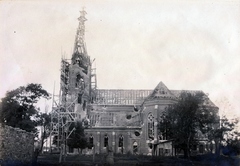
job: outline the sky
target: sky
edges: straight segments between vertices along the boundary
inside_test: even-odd
[[[6,92],[29,83],[40,83],[48,92],[53,93],[55,83],[55,94],[59,93],[60,75],[60,62],[62,57],[71,58],[78,21],[77,19],[80,15],[79,11],[84,7],[87,12],[87,17],[85,40],[88,53],[95,62],[97,70],[97,81],[99,89],[154,89],[161,80],[170,90],[201,90],[209,95],[210,99],[219,107],[220,114],[227,114],[232,117],[240,116],[240,1],[232,0],[186,1],[136,0],[126,0],[112,1],[108,0],[68,1],[12,1],[2,0],[0,4],[0,19],[1,23],[0,34],[0,98],[4,97]]]

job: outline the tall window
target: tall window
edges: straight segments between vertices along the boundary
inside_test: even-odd
[[[87,102],[85,101],[87,100],[84,100],[82,108],[83,108],[83,111],[85,111]]]
[[[92,149],[93,145],[93,137],[94,136],[90,135],[89,140],[89,149]]]
[[[80,85],[80,81],[81,77],[79,73],[78,75],[77,73],[76,78],[75,86],[77,89]]]
[[[104,147],[108,147],[108,138],[107,133],[104,137]]]
[[[119,147],[123,147],[123,136],[121,134],[119,137]]]
[[[78,93],[78,103],[81,104],[82,104],[82,93]]]
[[[150,139],[154,139],[154,117],[151,112],[148,116],[148,136]]]
[[[81,75],[79,73],[77,74],[76,75],[75,88],[80,88],[78,89],[84,90],[85,87],[85,83]]]

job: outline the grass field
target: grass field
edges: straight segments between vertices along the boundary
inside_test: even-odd
[[[163,157],[135,155],[115,155],[114,158],[114,164],[111,165],[124,166],[135,166],[133,165],[140,166],[195,166],[240,166],[240,157],[235,157],[217,156],[210,154],[208,155],[201,155],[192,157],[188,159],[172,157]],[[66,156],[65,161],[59,163],[59,155],[53,154],[40,155],[38,161],[37,166],[58,166],[56,165],[65,166],[93,166],[97,165],[98,166],[109,165],[106,160],[106,156],[104,155],[96,155],[95,157],[95,161],[93,161],[93,156],[89,155],[90,156],[82,155],[70,155]]]

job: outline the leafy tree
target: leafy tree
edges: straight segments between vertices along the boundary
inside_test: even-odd
[[[43,146],[47,138],[49,137],[50,133],[51,122],[51,118],[50,114],[46,113],[41,113],[37,116],[38,120],[37,119],[38,123],[38,126],[42,127],[41,128],[40,144],[39,151],[38,156],[40,152],[41,152],[43,148]]]
[[[238,123],[238,119],[234,119],[230,120],[225,116],[224,115],[221,119],[221,124],[219,130],[218,129],[219,134],[218,135],[216,135],[220,137],[220,141],[224,143],[228,143],[227,144],[231,142],[234,138],[234,136],[238,136],[240,134],[237,132],[233,132],[235,128]]]
[[[239,139],[240,133],[236,131],[234,131],[238,122],[239,122],[237,118],[235,119],[230,120],[225,116],[223,116],[221,120],[221,124],[219,129],[217,131],[217,135],[215,135],[219,137],[220,146],[221,144],[224,150],[228,149],[230,151],[226,154],[228,155],[239,154],[239,152],[238,148],[240,148],[240,144]],[[218,153],[220,154],[219,151]]]
[[[223,146],[222,151],[222,152],[224,155],[233,156],[240,155],[240,139],[236,137],[235,138],[228,140],[227,145]]]
[[[72,148],[82,149],[81,150],[81,154],[82,152],[82,150],[86,148],[87,146],[88,148],[88,144],[86,136],[85,138],[84,128],[82,122],[75,122],[77,123],[73,123],[69,128],[69,132],[73,130],[72,134],[71,132],[69,138],[67,140],[67,145]]]
[[[210,110],[205,107],[203,103],[206,96],[201,92],[194,94],[188,93],[184,91],[181,94],[177,103],[170,106],[165,110],[161,118],[159,127],[160,131],[165,138],[166,139],[173,139],[175,144],[175,149],[183,149],[185,157],[189,157],[190,153],[190,148],[196,143],[197,139],[197,134],[199,137],[200,131],[204,132],[208,131],[208,127],[213,121],[217,112],[213,110]]]
[[[51,118],[50,114],[44,113],[38,113],[38,115],[36,115],[36,120],[37,126],[40,126],[41,127],[40,131],[41,129],[41,134],[39,138],[39,143],[40,143],[38,147],[37,146],[34,152],[33,161],[35,164],[37,161],[37,159],[40,153],[42,152],[44,143],[45,143],[47,138],[49,137],[50,133],[51,122]]]
[[[36,132],[37,130],[36,126],[38,125],[37,118],[38,114],[38,110],[36,107],[37,102],[42,98],[44,98],[49,99],[49,95],[47,91],[43,89],[41,85],[39,84],[35,84],[31,83],[26,86],[22,86],[14,90],[10,91],[7,92],[6,95],[2,100],[0,104],[0,122],[7,125],[25,130],[29,132]]]
[[[237,140],[237,138],[239,135],[239,133],[238,132],[234,132],[235,128],[238,123],[238,120],[236,119],[231,120],[231,121],[225,116],[224,116],[220,119],[219,117],[215,123],[216,124],[218,124],[218,127],[214,126],[209,126],[207,133],[208,138],[210,142],[213,141],[215,142],[216,150],[216,154],[219,155],[220,153],[221,147],[225,145],[227,146],[231,146],[232,145],[232,141]]]
[[[43,130],[42,129],[42,134],[40,140],[40,146],[35,152],[34,157],[34,161],[35,163],[39,154],[42,150],[43,146],[45,140],[49,134],[50,130],[49,131],[50,125],[50,117],[49,115],[44,113],[40,113],[36,106],[38,102],[41,98],[49,99],[49,95],[47,91],[43,89],[41,85],[39,84],[35,84],[31,83],[26,86],[21,86],[18,88],[7,92],[5,97],[1,99],[0,106],[0,122],[9,126],[16,127],[25,130],[29,132],[33,132],[37,135],[37,126],[42,126]]]

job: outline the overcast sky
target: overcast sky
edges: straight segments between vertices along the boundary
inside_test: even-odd
[[[52,94],[55,80],[57,92],[59,90],[61,57],[64,52],[67,59],[71,57],[76,31],[78,24],[79,11],[84,6],[87,12],[86,33],[86,41],[88,53],[92,59],[96,58],[98,88],[121,89],[154,89],[161,80],[171,90],[202,90],[209,95],[210,99],[219,107],[221,112],[240,116],[240,20],[240,1],[183,1],[179,2],[175,1],[143,0],[109,1],[101,0],[91,1],[20,1],[16,2],[10,1],[0,1],[0,19],[1,23],[0,34],[0,98],[4,97],[6,91],[11,90],[28,83],[39,83]]]

